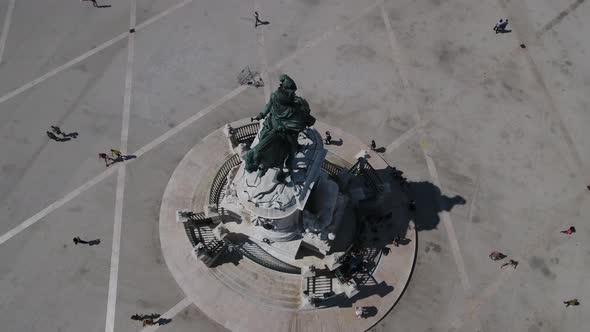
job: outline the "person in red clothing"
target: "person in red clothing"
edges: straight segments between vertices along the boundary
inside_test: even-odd
[[[576,230],[574,226],[570,226],[567,230],[561,231],[560,232],[560,233],[564,233],[565,234],[570,235],[576,232]]]

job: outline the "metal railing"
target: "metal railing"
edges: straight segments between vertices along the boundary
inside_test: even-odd
[[[232,168],[241,164],[242,161],[238,154],[234,154],[224,163],[218,171],[213,180],[210,191],[209,200],[209,204],[214,204],[218,206],[222,197],[222,193],[224,189],[227,182],[227,176]]]
[[[375,170],[370,164],[369,162],[362,158],[358,158],[360,159],[349,170],[354,174],[360,175],[364,177],[366,181],[366,184],[377,192],[382,192],[382,187],[383,183],[381,179]]]
[[[257,134],[260,126],[260,123],[257,122],[249,124],[236,128],[233,129],[234,136],[240,144],[241,143],[250,143],[253,141]]]
[[[184,223],[185,231],[193,247],[197,246],[197,244],[202,243],[208,251],[212,253],[219,249],[223,242],[216,239],[213,233],[214,222],[209,218],[205,217],[204,212],[193,214],[190,218],[190,220]]]
[[[338,176],[341,172],[345,170],[345,168],[336,164],[332,163],[325,159],[324,160],[320,168],[331,176]]]

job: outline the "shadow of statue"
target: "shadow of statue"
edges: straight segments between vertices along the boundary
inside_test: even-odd
[[[459,195],[452,197],[442,194],[439,188],[430,182],[422,181],[424,182],[409,182],[408,189],[408,193],[409,199],[415,201],[414,221],[417,231],[433,230],[437,228],[440,221],[439,213],[443,211],[449,212],[457,205],[464,205],[467,201]]]
[[[332,307],[349,308],[354,306],[357,301],[376,295],[380,297],[384,297],[390,293],[394,291],[394,286],[388,285],[384,280],[379,283],[374,285],[368,286],[359,286],[359,292],[350,298],[346,298],[345,296],[341,295],[330,298],[321,302],[321,307]]]

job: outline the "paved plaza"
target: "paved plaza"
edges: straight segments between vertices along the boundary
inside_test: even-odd
[[[373,138],[385,151],[380,156],[415,184],[417,255],[409,284],[391,311],[370,331],[489,332],[586,331],[590,320],[590,225],[590,166],[590,150],[585,143],[590,122],[590,22],[590,4],[582,0],[498,0],[494,1],[436,0],[96,0],[109,8],[94,8],[91,1],[55,0],[0,0],[0,326],[1,331],[140,331],[141,323],[130,319],[131,315],[157,313],[172,320],[167,324],[145,330],[178,331],[227,331],[225,322],[209,317],[187,297],[170,272],[161,248],[159,219],[162,197],[174,170],[191,149],[227,123],[250,118],[261,111],[281,72],[294,78],[318,121],[368,144]],[[246,65],[260,72],[265,87],[240,86],[236,77]],[[115,148],[136,158],[106,167],[97,155]],[[80,135],[66,142],[51,141],[46,134],[52,124]],[[487,257],[495,249],[520,262],[517,268],[504,268]],[[509,18],[509,33],[497,34],[491,29],[500,18]],[[74,245],[75,237],[101,240],[98,246]],[[254,10],[271,23],[254,29]],[[582,305],[565,308],[563,301],[577,298]],[[571,225],[577,228],[575,235],[559,233]],[[248,315],[250,308],[242,313],[228,310],[227,315]],[[345,140],[341,149],[352,149]]]

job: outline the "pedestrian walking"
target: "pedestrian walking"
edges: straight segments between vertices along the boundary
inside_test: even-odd
[[[570,235],[576,232],[576,228],[574,226],[570,226],[567,230],[560,231],[560,233],[564,233],[565,234]]]
[[[98,155],[99,159],[103,159],[105,162],[106,167],[110,166],[109,161],[114,162],[114,159],[110,157],[105,153],[99,153]]]
[[[74,239],[73,237],[73,243],[74,241],[75,245],[80,244],[87,244],[90,246],[96,245],[100,244],[100,239],[98,239],[87,241],[83,240],[79,237],[75,237]]]
[[[358,320],[359,319],[363,318],[365,312],[364,307],[356,307],[355,309],[355,313]]]
[[[509,261],[501,265],[501,268],[505,268],[503,267],[510,265],[515,269],[518,266],[519,262],[512,259],[509,260]]]
[[[158,319],[160,316],[160,314],[153,313],[149,315],[141,314],[135,314],[131,316],[131,318],[132,320],[143,321],[147,319],[152,319],[150,320]]]
[[[121,151],[114,149],[110,149],[111,153],[112,156],[117,159],[123,159],[123,155],[122,155]]]
[[[60,135],[64,136],[64,134],[58,126],[51,126],[52,131],[57,135]]]
[[[77,132],[67,133],[63,132],[60,127],[56,126],[50,126],[52,131],[56,135],[62,136],[64,138],[59,138],[60,140],[65,141],[69,140],[71,138],[77,138],[78,134]]]
[[[325,133],[325,143],[326,145],[330,145],[331,143],[332,138],[330,133],[331,132],[327,131]]]
[[[73,241],[75,244],[76,245],[80,244],[78,243],[84,244],[88,244],[88,242],[80,239],[80,237],[75,237],[74,236]]]
[[[564,303],[566,307],[572,306],[576,306],[580,305],[580,303],[578,299],[574,299],[566,301],[562,302]]]
[[[495,261],[500,260],[501,260],[507,257],[506,255],[497,251],[492,251],[489,256],[490,258],[491,259]]]
[[[506,32],[506,28],[508,24],[508,19],[505,20],[501,19],[496,23],[496,24],[493,29],[496,33],[501,33]]]
[[[370,148],[373,152],[376,148],[376,142],[373,140],[371,140]]]
[[[269,21],[262,21],[259,19],[259,15],[257,11],[254,12],[255,22],[255,28],[256,28],[260,25],[268,25],[269,23]]]

